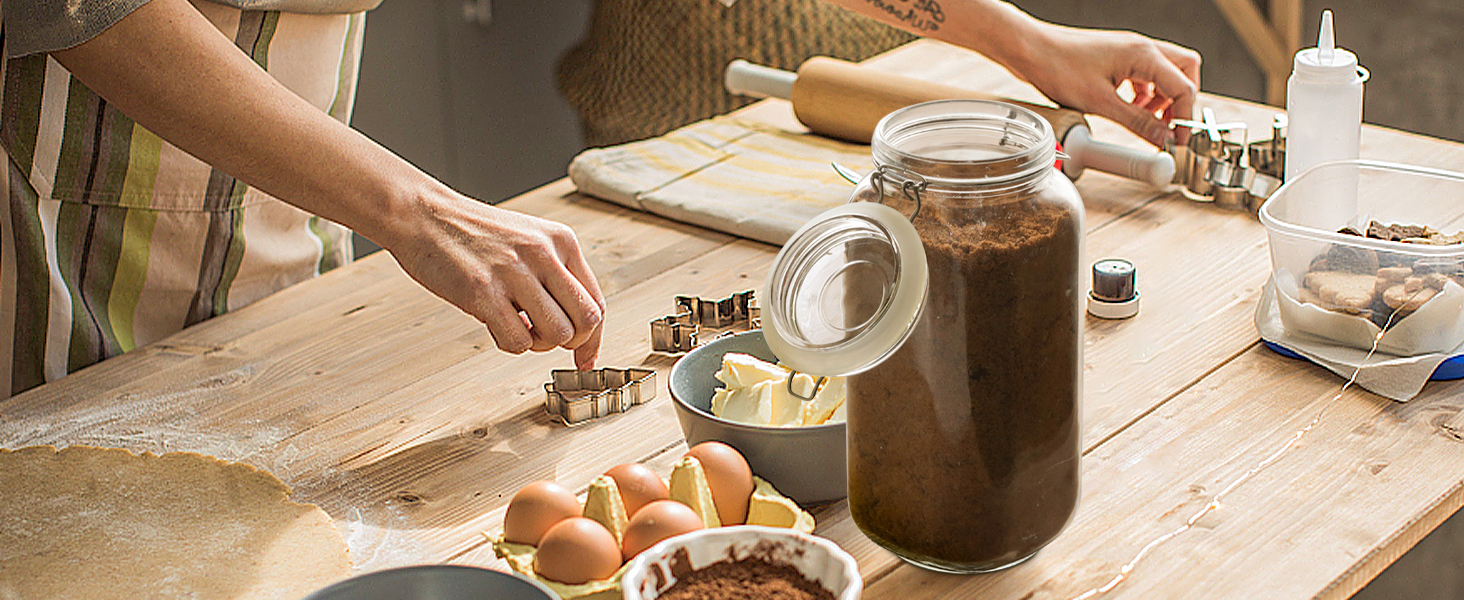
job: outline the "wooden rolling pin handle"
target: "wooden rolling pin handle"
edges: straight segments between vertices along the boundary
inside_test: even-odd
[[[1087,124],[1083,114],[1079,111],[1014,100],[978,91],[869,70],[848,62],[825,57],[813,57],[799,67],[790,98],[797,118],[814,132],[861,143],[869,143],[875,128],[880,120],[891,112],[912,105],[935,100],[950,99],[996,100],[1019,105],[1036,113],[1051,124],[1057,139],[1063,140],[1071,127]]]
[[[1136,150],[1092,140],[1084,115],[1079,111],[1014,100],[977,91],[868,70],[847,62],[824,57],[816,57],[804,62],[795,74],[738,60],[729,65],[725,83],[730,91],[761,97],[776,97],[791,100],[797,119],[813,131],[827,136],[868,144],[880,119],[891,112],[915,104],[940,99],[969,99],[996,100],[1023,106],[1048,121],[1070,158],[1064,162],[1063,172],[1074,180],[1088,167],[1149,183],[1161,189],[1170,183],[1175,163],[1168,153]]]

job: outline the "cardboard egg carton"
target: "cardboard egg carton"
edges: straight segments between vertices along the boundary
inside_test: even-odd
[[[629,560],[610,579],[590,581],[582,584],[567,584],[541,578],[534,570],[536,547],[507,541],[500,534],[492,539],[495,554],[506,561],[515,572],[544,583],[564,600],[613,600],[621,597],[620,581]],[[746,524],[796,529],[810,534],[815,526],[814,518],[789,498],[782,495],[768,482],[754,475],[755,487],[750,499]],[[707,528],[722,526],[715,508],[704,468],[695,457],[685,456],[674,465],[668,484],[670,498],[690,506]],[[584,503],[583,516],[601,523],[612,533],[617,543],[621,542],[630,517],[627,513],[615,480],[602,474],[591,483]]]

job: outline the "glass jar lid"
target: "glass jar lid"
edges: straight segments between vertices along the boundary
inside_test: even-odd
[[[917,232],[906,216],[888,206],[873,202],[854,202],[826,211],[801,227],[783,247],[769,272],[762,315],[766,342],[781,362],[800,372],[822,376],[848,375],[864,371],[884,360],[907,340],[924,303],[928,274],[924,248]]]

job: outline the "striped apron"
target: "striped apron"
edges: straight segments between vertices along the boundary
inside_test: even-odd
[[[139,125],[86,87],[46,54],[4,60],[0,100],[0,148],[8,168],[0,182],[6,202],[0,202],[0,397],[8,396],[159,339],[185,327],[248,304],[278,290],[348,262],[353,257],[349,230],[279,201],[194,158]],[[261,66],[295,93],[342,122],[349,121],[358,73],[364,14],[312,15],[240,10],[200,0],[194,6]]]

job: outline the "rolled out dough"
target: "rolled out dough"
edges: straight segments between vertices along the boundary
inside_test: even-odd
[[[267,472],[193,453],[135,454],[122,450],[74,446],[62,450],[41,446],[0,451],[0,600],[177,598],[204,599],[280,598],[294,600],[349,575],[350,563],[344,541],[328,515],[316,506],[288,501],[289,488]]]

